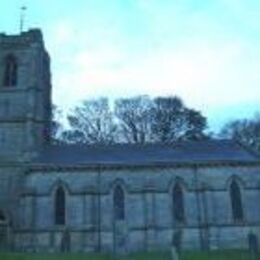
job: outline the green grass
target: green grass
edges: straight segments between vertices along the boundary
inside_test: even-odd
[[[33,253],[35,254],[19,253],[0,253],[0,260],[111,260],[115,259],[110,255],[106,254],[98,254],[94,253],[84,254],[41,254]],[[203,252],[185,252],[181,254],[180,260],[250,260],[249,254],[245,251],[232,250],[234,251],[225,251]],[[170,252],[151,252],[149,253],[139,253],[131,254],[127,256],[121,256],[116,259],[123,260],[170,260]],[[259,256],[257,259],[260,259],[260,253]]]
[[[186,252],[181,255],[181,260],[250,260],[250,257],[248,252],[240,250],[227,250],[225,251],[204,252]],[[260,259],[260,254],[259,257],[258,259]]]
[[[110,259],[109,255],[103,254],[95,254],[97,253],[90,254],[92,253],[86,254],[48,254],[26,253],[1,253],[0,255],[0,259],[3,260],[110,260]]]
[[[123,260],[155,260],[170,260],[170,254],[167,252],[146,252],[144,253],[138,253],[132,254],[122,259]]]

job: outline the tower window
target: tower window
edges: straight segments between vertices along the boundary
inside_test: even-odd
[[[173,212],[174,220],[179,223],[183,223],[185,219],[184,208],[184,206],[183,191],[181,187],[178,183],[174,185],[172,197],[173,201]]]
[[[113,198],[114,206],[114,214],[115,220],[124,220],[125,216],[125,210],[124,193],[123,189],[119,186],[116,186],[114,190]]]
[[[60,187],[56,190],[55,197],[55,224],[58,225],[65,225],[65,221],[66,205],[66,201],[64,189],[61,187]]]
[[[12,55],[8,55],[5,59],[3,83],[3,85],[8,87],[11,86],[16,86],[17,84],[17,63],[16,58]]]
[[[241,193],[240,188],[238,184],[235,180],[233,180],[230,186],[230,194],[232,210],[232,213],[234,221],[242,221],[243,219],[243,210],[242,206]]]

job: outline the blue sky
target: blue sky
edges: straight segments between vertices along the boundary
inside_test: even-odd
[[[25,3],[28,7],[25,24],[25,28],[39,27],[43,30],[46,46],[52,58],[53,98],[55,103],[65,109],[85,98],[104,96],[115,98],[121,96],[130,96],[142,94],[157,95],[179,95],[188,106],[196,108],[209,118],[210,128],[217,129],[228,119],[252,116],[260,107],[260,0],[255,0],[79,0],[75,1],[67,0],[1,0],[0,9],[0,30],[9,33],[17,33],[19,28],[19,7]]]

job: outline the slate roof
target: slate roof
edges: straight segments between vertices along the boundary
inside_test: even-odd
[[[58,145],[46,146],[39,155],[39,156],[35,158],[34,163],[39,164],[66,165],[149,165],[179,163],[199,163],[222,162],[260,162],[260,157],[253,153],[234,141],[226,140],[207,140],[203,141],[186,141],[168,145],[158,144],[133,145],[129,144],[101,145]]]

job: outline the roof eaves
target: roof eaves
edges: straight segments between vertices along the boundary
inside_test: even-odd
[[[155,162],[157,161],[146,163],[116,163],[112,162],[108,163],[80,163],[68,164],[46,163],[38,163],[30,164],[28,168],[33,171],[42,170],[53,170],[76,169],[111,169],[120,168],[118,169],[127,168],[138,168],[157,167],[161,168],[162,167],[174,167],[178,168],[193,167],[193,166],[200,167],[210,167],[233,166],[260,166],[260,161],[225,160],[220,161],[218,160],[212,160],[210,161],[193,161],[171,162]]]

